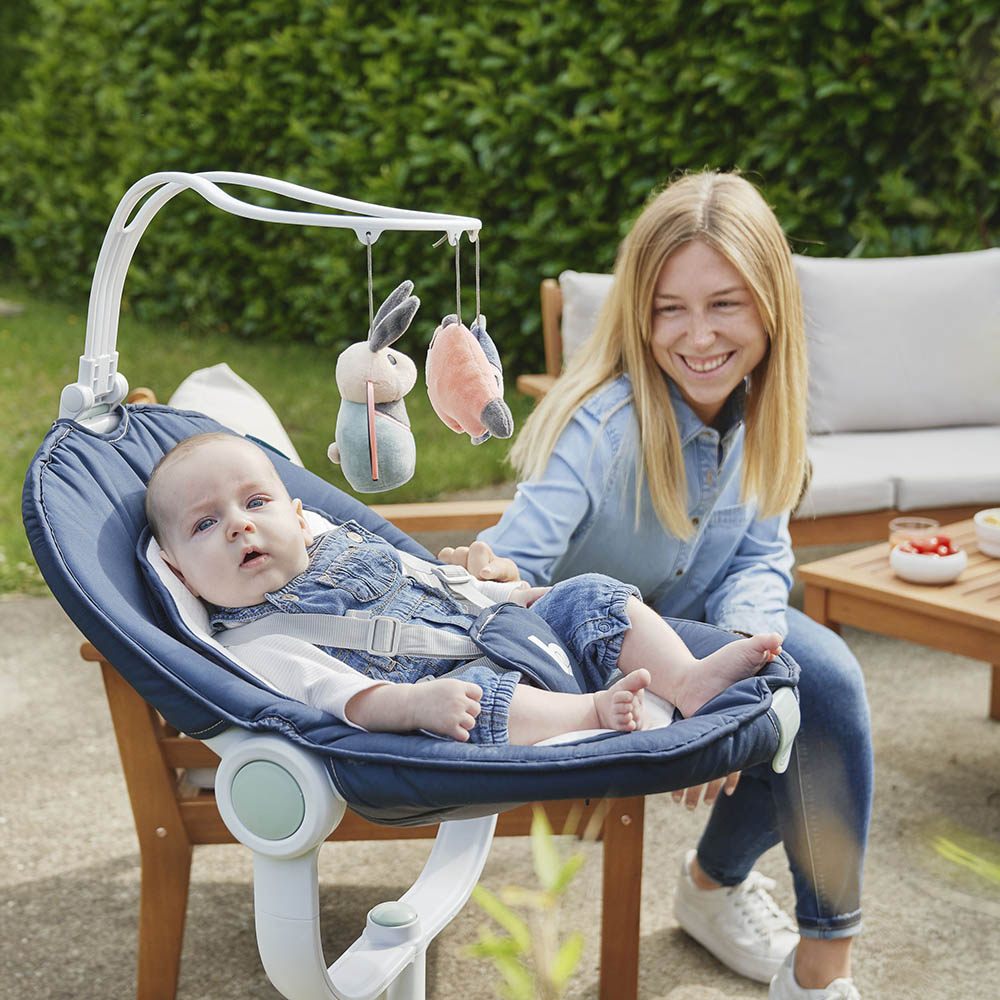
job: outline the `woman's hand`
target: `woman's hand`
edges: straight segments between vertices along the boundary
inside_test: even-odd
[[[468,570],[471,575],[479,579],[500,582],[515,582],[520,580],[519,569],[511,559],[496,556],[488,544],[477,540],[470,545],[457,548],[445,547],[438,554],[438,558],[443,562],[462,566]]]
[[[735,791],[739,781],[741,772],[735,771],[723,778],[716,779],[706,784],[701,784],[685,789],[674,790],[671,794],[674,802],[679,804],[683,801],[687,809],[694,810],[698,804],[704,790],[704,805],[712,805],[723,789],[726,795],[731,795]]]

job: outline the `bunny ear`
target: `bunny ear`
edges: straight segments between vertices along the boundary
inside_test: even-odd
[[[406,331],[419,307],[420,301],[417,297],[408,294],[390,310],[385,311],[385,302],[380,309],[373,328],[368,337],[368,348],[374,354],[392,344]],[[404,281],[404,285],[409,284],[412,289],[411,283]]]
[[[459,323],[459,317],[455,314],[449,314],[442,319],[440,326],[443,328]]]
[[[413,282],[409,280],[405,280],[392,291],[386,298],[380,306],[374,317],[372,324],[372,330],[376,329],[381,321],[395,308],[407,298],[413,291]]]

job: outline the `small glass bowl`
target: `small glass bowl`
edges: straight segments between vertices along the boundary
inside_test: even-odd
[[[916,516],[903,516],[892,519],[889,523],[889,546],[894,547],[904,542],[918,538],[929,537],[936,534],[940,526],[939,522],[932,518]]]

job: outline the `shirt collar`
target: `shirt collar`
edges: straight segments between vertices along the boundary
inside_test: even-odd
[[[675,383],[668,376],[664,376],[666,380],[673,404],[681,440],[682,447],[686,445],[707,427],[694,412],[684,399]],[[723,405],[720,422],[724,429],[719,436],[724,439],[742,422],[744,412],[748,379],[744,379],[734,390]]]

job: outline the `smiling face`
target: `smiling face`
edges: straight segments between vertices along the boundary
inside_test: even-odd
[[[173,459],[167,459],[154,478],[153,505],[159,515],[161,552],[164,559],[194,595],[223,607],[248,607],[262,602],[266,594],[279,589],[308,567],[307,546],[313,541],[298,500],[291,500],[275,469],[259,447],[235,437],[213,437]]]
[[[762,361],[767,352],[768,342],[756,303],[742,275],[721,253],[697,239],[685,244],[671,254],[662,267],[655,286],[650,347],[657,363],[676,385],[684,399],[704,424],[711,425],[734,388]]]

